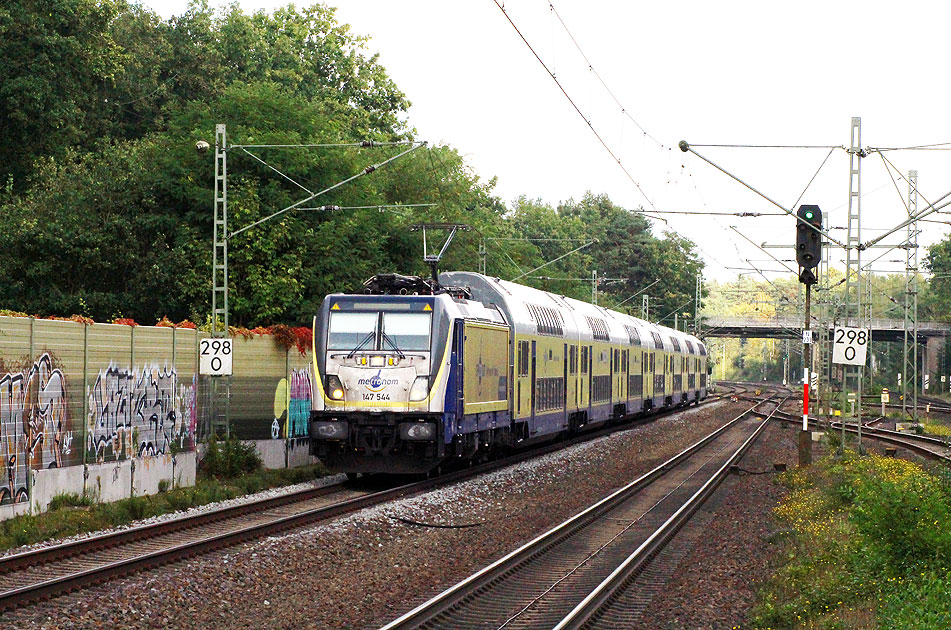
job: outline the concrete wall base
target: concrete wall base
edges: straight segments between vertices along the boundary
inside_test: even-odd
[[[243,442],[253,445],[261,460],[264,468],[271,469],[317,464],[319,460],[309,454],[309,440],[304,438],[287,441],[279,439],[259,440],[249,440]]]
[[[122,461],[37,470],[32,471],[32,514],[40,513],[47,510],[52,499],[57,495],[70,494],[91,496],[101,502],[111,502],[130,497],[158,493],[160,484],[169,488],[195,485],[197,457],[195,452],[182,452],[174,455],[169,454],[134,458]],[[31,512],[31,503],[23,503],[0,505],[0,521]]]

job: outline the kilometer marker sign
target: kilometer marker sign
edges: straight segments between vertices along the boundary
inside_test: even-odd
[[[836,364],[864,366],[867,360],[868,343],[870,336],[869,329],[863,328],[835,327],[833,337],[833,351],[832,362]]]
[[[231,376],[233,369],[233,340],[229,338],[204,338],[199,341],[199,374],[213,376]]]

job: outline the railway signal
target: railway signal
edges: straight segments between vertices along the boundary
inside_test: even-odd
[[[796,259],[801,268],[799,278],[800,282],[806,285],[805,302],[805,318],[803,330],[803,363],[803,423],[799,441],[799,465],[803,466],[811,464],[811,436],[808,430],[810,376],[812,363],[812,337],[810,327],[811,286],[817,282],[817,278],[813,270],[821,261],[821,239],[822,213],[818,205],[801,205],[797,211],[796,236]]]
[[[821,240],[822,212],[818,205],[801,205],[797,212],[796,237],[796,259],[802,270],[800,274],[800,282],[808,285],[815,284],[817,280],[815,275],[812,271],[819,263],[821,259]]]

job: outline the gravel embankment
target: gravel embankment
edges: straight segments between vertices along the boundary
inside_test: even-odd
[[[744,403],[723,402],[686,412],[540,458],[455,486],[363,511],[327,524],[310,527],[81,591],[6,618],[12,627],[63,628],[289,628],[376,628],[542,532],[681,450],[744,408]],[[711,605],[720,619],[736,619],[748,605],[753,587],[749,577],[764,562],[761,541],[770,528],[769,510],[778,495],[770,475],[733,477],[726,485],[732,497],[723,503],[724,517],[715,519],[709,536],[702,537],[705,556],[693,555],[674,579],[683,583],[681,605],[649,611],[656,624],[676,622],[677,615]],[[795,431],[772,429],[766,440],[747,457],[744,467],[756,470],[795,457]],[[703,568],[712,566],[719,552],[733,559],[731,578],[736,597],[723,599],[722,592],[707,603],[696,593],[724,583]],[[454,529],[422,527],[400,522],[396,517],[432,524],[478,526]],[[707,614],[687,617],[687,625],[668,625],[675,628],[711,628],[709,621],[692,625]]]
[[[643,615],[641,627],[657,630],[731,630],[745,627],[748,612],[755,601],[758,587],[771,573],[768,538],[777,530],[771,511],[786,492],[772,472],[774,463],[785,463],[791,470],[798,462],[798,431],[791,425],[772,423],[740,462],[741,474],[728,477],[721,486],[712,513],[699,512],[686,529],[702,528],[702,533],[666,585],[663,597],[655,597]]]

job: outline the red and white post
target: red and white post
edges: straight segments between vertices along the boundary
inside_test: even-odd
[[[808,431],[809,398],[809,393],[810,371],[808,365],[804,370],[803,399],[803,422],[802,431]]]
[[[811,377],[812,353],[810,322],[811,312],[811,284],[806,282],[805,307],[805,317],[803,337],[803,423],[799,439],[799,466],[809,466],[812,459],[811,455],[812,441],[808,426],[809,402],[809,389]]]

